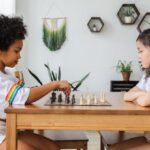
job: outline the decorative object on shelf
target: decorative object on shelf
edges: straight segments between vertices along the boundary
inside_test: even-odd
[[[140,33],[145,30],[149,28],[150,28],[150,12],[149,12],[145,13],[145,14],[138,25],[137,29]]]
[[[91,32],[100,32],[104,26],[104,23],[100,17],[91,17],[87,25],[88,25],[89,28]]]
[[[137,8],[135,4],[123,4],[119,10],[117,14],[118,17],[120,21],[123,25],[131,25],[135,23],[138,18],[140,14],[140,13]]]
[[[123,61],[119,60],[116,67],[116,70],[122,73],[123,80],[125,81],[129,81],[130,77],[130,73],[131,74],[133,70],[132,69],[132,61],[126,62],[128,61]]]
[[[66,18],[43,18],[43,40],[45,44],[49,49],[49,50],[54,51],[55,51],[61,48],[62,44],[65,42],[66,38]]]

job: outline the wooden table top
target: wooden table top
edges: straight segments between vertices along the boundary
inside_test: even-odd
[[[150,107],[142,107],[138,105],[131,102],[124,102],[123,99],[123,94],[125,93],[119,92],[110,92],[105,94],[107,101],[113,106],[41,106],[33,104],[31,105],[11,105],[5,109],[5,112],[8,113],[28,114],[32,113],[33,114],[46,114],[44,113],[53,114],[89,114],[106,115],[110,115],[114,114],[119,115],[150,115]]]

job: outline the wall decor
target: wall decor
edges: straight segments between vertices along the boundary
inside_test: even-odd
[[[122,5],[117,14],[118,17],[121,23],[121,24],[126,25],[133,25],[136,21],[138,18],[140,14],[140,13],[137,8],[135,4],[122,4]]]
[[[49,49],[49,50],[54,51],[59,50],[64,42],[65,42],[66,38],[66,18],[43,18],[43,40],[45,44]]]
[[[138,25],[137,29],[140,33],[145,30],[150,28],[150,12],[149,12],[145,13],[145,14]]]
[[[91,32],[100,32],[104,26],[104,23],[100,17],[91,17],[87,25],[88,25],[89,28]]]

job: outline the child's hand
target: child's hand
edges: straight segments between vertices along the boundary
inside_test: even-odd
[[[71,91],[71,88],[69,82],[65,80],[61,80],[63,81],[59,81],[59,85],[58,88],[63,91],[65,95],[69,96]]]

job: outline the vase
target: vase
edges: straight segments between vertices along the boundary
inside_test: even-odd
[[[129,81],[131,72],[122,72],[122,76],[124,81]]]
[[[132,18],[133,20],[132,16],[125,16],[124,19],[125,23],[132,23]]]

